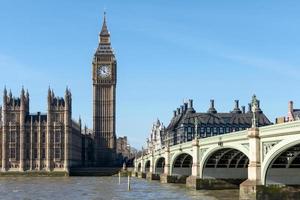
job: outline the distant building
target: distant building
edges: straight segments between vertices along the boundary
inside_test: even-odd
[[[125,136],[123,137],[118,137],[117,142],[117,153],[123,155],[121,156],[129,158],[130,156],[130,145],[128,144],[127,137]]]
[[[83,130],[82,131],[82,166],[85,167],[90,167],[94,165],[94,137],[93,130],[89,129],[85,126]]]
[[[149,138],[147,140],[147,150],[150,151],[154,150],[155,151],[161,149],[164,142],[163,139],[164,139],[165,127],[160,121],[158,118],[157,121],[154,123],[153,123]]]
[[[249,108],[246,113],[245,106],[239,107],[239,101],[235,99],[235,105],[233,110],[227,113],[218,113],[216,109],[214,104],[214,100],[211,100],[209,108],[207,112],[201,113],[197,113],[193,107],[193,100],[189,100],[189,102],[184,104],[179,108],[175,111],[172,119],[165,132],[166,132],[164,145],[173,145],[193,140],[195,138],[202,138],[234,132],[244,130],[251,127],[252,123],[252,118],[253,114],[251,110],[251,104],[249,104]],[[256,111],[258,123],[258,127],[272,124],[268,118],[264,115],[259,105]]]
[[[285,122],[289,122],[293,121],[298,120],[300,119],[300,109],[294,109],[294,105],[293,101],[289,101],[288,104],[288,110],[287,117],[280,117],[276,118],[276,124],[285,123]]]
[[[81,122],[76,122],[72,120],[72,99],[70,90],[66,89],[65,98],[55,97],[54,91],[48,90],[48,105],[47,114],[35,113],[37,114],[30,114],[29,105],[29,93],[22,90],[19,98],[13,97],[11,91],[8,95],[6,89],[4,89],[3,102],[3,106],[0,110],[2,114],[0,116],[0,133],[1,137],[0,148],[1,166],[2,172],[9,171],[63,171],[68,172],[71,167],[81,166],[82,162],[81,160],[82,148]]]

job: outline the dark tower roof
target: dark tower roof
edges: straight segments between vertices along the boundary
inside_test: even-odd
[[[104,12],[104,16],[102,28],[100,34],[100,36],[110,36],[110,34],[107,27],[106,22],[106,12]]]

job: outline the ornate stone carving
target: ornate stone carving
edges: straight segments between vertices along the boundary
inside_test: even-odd
[[[263,153],[262,151],[263,158],[261,159],[265,160],[264,159],[267,154],[279,141],[272,141],[270,142],[265,142],[262,144],[263,150],[262,148]]]
[[[207,150],[209,148],[202,148],[204,149],[200,149],[199,152],[199,160],[201,160],[204,154]]]

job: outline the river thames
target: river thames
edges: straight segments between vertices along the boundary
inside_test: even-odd
[[[185,185],[169,184],[162,184],[157,181],[148,181],[141,179],[131,178],[131,191],[127,191],[127,178],[122,176],[120,186],[118,183],[118,177],[0,177],[0,199],[10,200],[23,199],[25,200],[38,199],[42,200],[47,199],[57,199],[72,200],[76,199],[85,200],[89,199],[112,200],[119,200],[163,199],[183,199],[192,200],[196,199],[207,200],[216,200],[214,199],[231,200],[238,199],[238,190],[224,190],[204,191],[206,190],[196,191],[191,189],[187,189]]]

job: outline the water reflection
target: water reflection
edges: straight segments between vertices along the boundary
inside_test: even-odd
[[[223,200],[231,200],[238,199],[238,190],[224,190],[204,191],[206,190],[196,191],[191,189],[187,189],[185,185],[169,184],[161,184],[157,181],[147,181],[143,179],[131,178],[131,191],[127,192],[127,178],[121,178],[121,185],[118,185],[118,177],[0,177],[0,199],[22,199],[26,200],[33,199],[38,199],[42,200],[47,199],[60,199],[71,200],[78,199],[83,200],[87,199],[108,200],[138,200],[147,199],[151,200],[164,199],[184,199],[191,200],[195,199],[208,200],[222,199]]]

